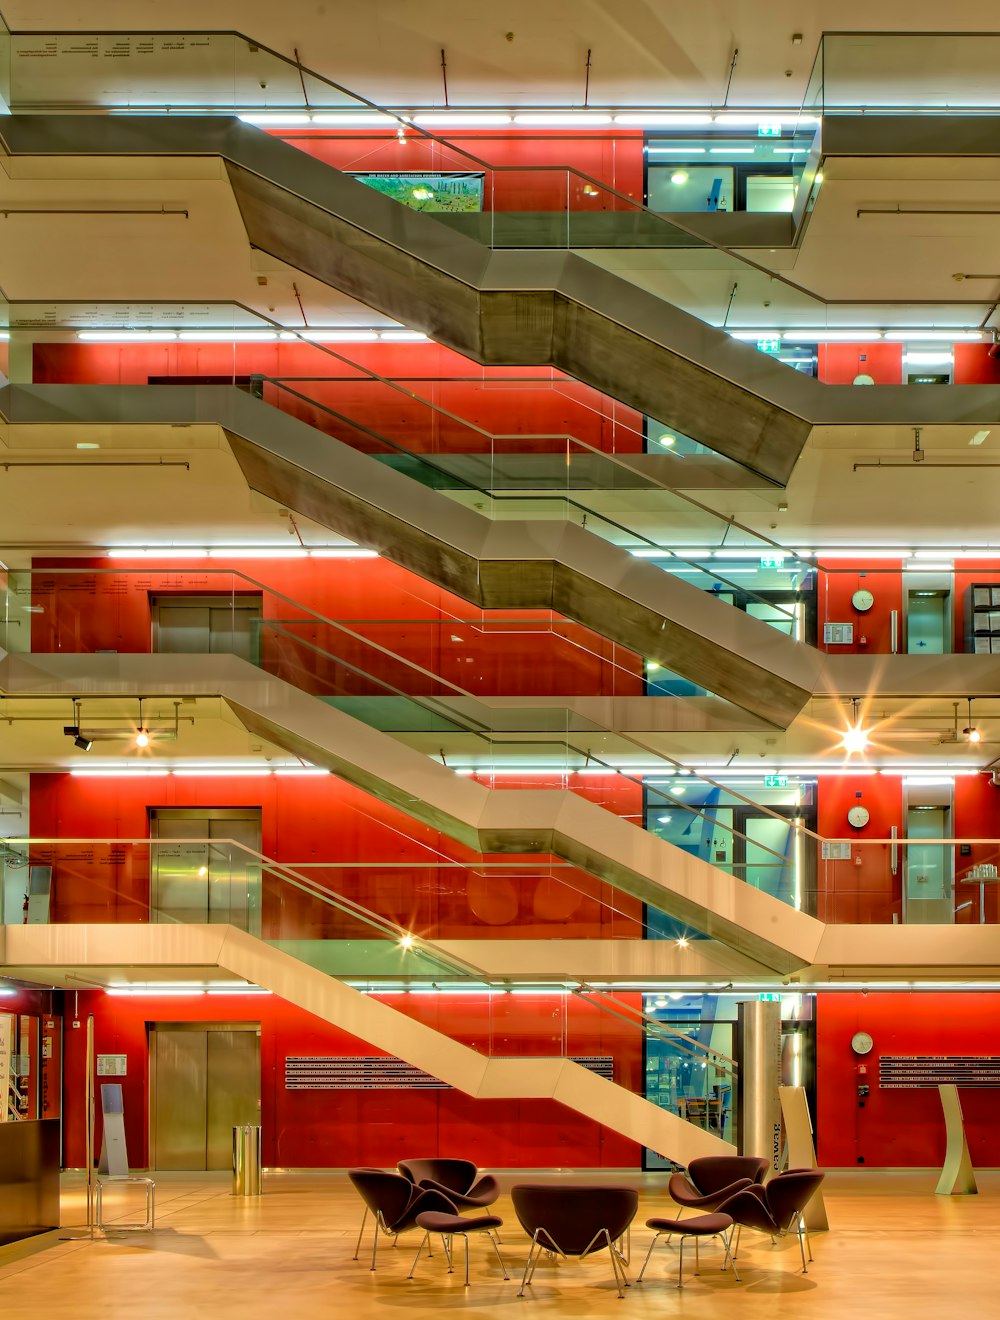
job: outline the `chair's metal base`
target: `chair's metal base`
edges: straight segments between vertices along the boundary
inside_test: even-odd
[[[689,1238],[693,1238],[695,1245],[695,1276],[700,1273],[700,1260],[699,1239],[707,1237],[721,1239],[724,1249],[724,1261],[721,1268],[724,1272],[731,1264],[736,1282],[742,1282],[736,1268],[735,1258],[731,1250],[730,1239],[731,1233],[721,1232],[711,1235],[697,1234],[686,1234],[675,1229],[671,1232],[663,1231],[656,1232],[647,1252],[643,1265],[638,1276],[637,1282],[641,1283],[654,1248],[662,1235],[669,1240],[673,1236],[678,1236],[679,1242],[678,1281],[676,1285],[678,1289],[683,1288],[684,1244]]]
[[[583,1252],[579,1253],[580,1258],[586,1257],[603,1237],[608,1248],[619,1299],[624,1299],[624,1288],[631,1286],[625,1268],[627,1261],[625,1254],[619,1248],[619,1243],[623,1241],[624,1235],[613,1242],[607,1229],[602,1229],[594,1237]],[[531,1285],[537,1262],[543,1252],[553,1256],[562,1256],[565,1260],[566,1254],[544,1228],[538,1228],[534,1233],[520,1288],[517,1295],[522,1298],[525,1294],[525,1287]],[[542,1242],[542,1234],[546,1240]]]
[[[440,1234],[445,1254],[448,1261],[448,1273],[454,1272],[454,1237],[462,1237],[465,1241],[465,1287],[470,1287],[469,1266],[469,1232],[455,1232],[446,1234]],[[489,1229],[478,1229],[474,1232],[483,1232],[488,1238],[500,1265],[504,1280],[508,1281],[510,1277],[500,1253],[495,1232]],[[428,1256],[432,1255],[430,1248],[431,1233],[426,1231],[419,1245],[407,1278],[412,1279],[423,1248],[428,1245]]]

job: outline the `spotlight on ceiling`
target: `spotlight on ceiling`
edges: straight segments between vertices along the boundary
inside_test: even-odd
[[[64,735],[73,738],[75,747],[81,750],[89,752],[93,745],[92,740],[81,733],[80,722],[80,704],[77,699],[73,699],[73,723],[63,729]]]
[[[138,725],[135,736],[135,745],[139,748],[145,748],[149,746],[150,740],[150,736],[149,732],[144,725],[143,716],[143,698],[139,698],[138,701]]]
[[[847,728],[842,735],[841,745],[848,755],[860,754],[866,750],[870,741],[867,731],[863,728],[859,711],[859,698],[852,698],[852,718]]]

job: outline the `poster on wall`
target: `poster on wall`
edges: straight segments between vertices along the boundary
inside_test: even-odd
[[[0,1122],[8,1121],[10,1117],[10,1097],[12,1080],[14,1029],[14,1016],[10,1014],[0,1013]]]
[[[381,172],[377,173],[353,173],[352,178],[412,209],[430,212],[472,213],[482,211],[484,176],[480,173],[414,173]]]

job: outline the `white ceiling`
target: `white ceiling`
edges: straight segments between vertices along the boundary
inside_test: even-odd
[[[341,0],[288,0],[278,7],[268,0],[142,0],[99,0],[85,5],[78,0],[5,0],[4,15],[15,30],[239,30],[290,57],[296,47],[304,64],[375,101],[396,105],[442,103],[441,48],[446,50],[451,104],[582,104],[586,55],[591,48],[590,104],[721,104],[734,48],[740,49],[729,104],[798,105],[803,96],[820,35],[823,30],[987,31],[995,27],[995,8],[979,0],[954,0],[946,9],[932,0],[876,6],[861,0],[698,0],[546,0],[510,0],[500,9],[484,0],[369,0],[352,6]],[[802,34],[802,44],[792,45],[792,34]]]

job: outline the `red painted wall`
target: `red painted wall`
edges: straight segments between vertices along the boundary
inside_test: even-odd
[[[893,877],[890,867],[890,846],[886,844],[865,844],[865,840],[887,839],[894,824],[904,834],[902,777],[885,775],[845,777],[825,776],[819,780],[817,794],[817,830],[822,838],[850,839],[854,845],[849,860],[819,860],[817,918],[830,923],[888,924],[901,918],[902,884],[902,850],[897,874]],[[869,824],[857,831],[847,821],[847,810],[856,805],[864,805],[870,813]]]
[[[1000,357],[990,355],[989,345],[970,343],[955,343],[954,348],[954,368],[953,379],[955,384],[994,384],[1000,382]]]
[[[642,414],[548,368],[485,368],[436,343],[350,343],[322,348],[296,343],[175,343],[153,344],[35,344],[33,351],[34,383],[146,384],[151,377],[245,378],[255,374],[286,379],[286,390],[267,385],[264,398],[270,403],[367,452],[388,453],[389,448],[350,423],[355,421],[409,451],[472,453],[564,452],[567,436],[602,451],[642,452]],[[427,402],[455,414],[454,419],[365,375],[361,367],[401,384]],[[336,419],[310,401],[343,415]],[[516,438],[491,442],[490,435]]]
[[[262,1122],[265,1165],[288,1167],[392,1166],[401,1158],[438,1154],[468,1158],[492,1167],[639,1167],[641,1150],[633,1143],[551,1101],[476,1101],[456,1091],[285,1091],[284,1062],[286,1055],[377,1056],[380,1051],[273,996],[111,997],[96,992],[79,995],[79,1020],[94,1014],[97,1053],[127,1053],[127,1076],[122,1079],[128,1147],[132,1167],[147,1166],[149,1063],[146,1025],[155,1022],[207,1021],[253,1021],[261,1023]],[[570,1055],[613,1055],[615,1081],[631,1090],[642,1090],[642,1052],[640,1032],[592,1006],[558,997],[508,996],[490,999],[450,995],[385,996],[391,1006],[480,1050],[511,1056],[549,1056],[565,1052],[559,1040],[565,1024]],[[66,1028],[64,1162],[71,1168],[84,1164],[83,1094],[85,1075],[85,1029],[72,1029],[70,1017]]]
[[[829,384],[851,385],[858,374],[866,374],[872,376],[876,385],[902,383],[902,367],[903,345],[899,343],[834,343],[818,345],[818,379]]]
[[[318,695],[388,694],[389,687],[416,695],[445,694],[454,688],[476,695],[641,695],[641,658],[579,625],[542,611],[483,612],[385,560],[235,560],[222,570],[217,560],[190,560],[173,569],[150,567],[141,561],[38,558],[32,582],[31,648],[35,653],[113,651],[144,654],[151,650],[151,595],[262,594],[262,616],[279,624],[261,631],[261,664],[270,672]],[[374,647],[381,646],[428,673],[422,675]],[[322,620],[347,620],[351,635]],[[46,576],[45,568],[72,570]]]
[[[855,1166],[862,1158],[864,1164],[885,1167],[941,1166],[945,1151],[944,1124],[937,1090],[881,1090],[878,1085],[878,1062],[880,1055],[1000,1055],[1000,1000],[994,993],[821,993],[816,1003],[818,1164],[827,1167]],[[996,1122],[996,1091],[962,1088],[960,1094],[972,1161],[976,1167],[1000,1166],[1000,1134]],[[860,1061],[850,1048],[851,1037],[859,1029],[873,1035],[873,1052]],[[870,1092],[863,1109],[858,1107],[857,1084],[869,1084]]]
[[[889,653],[891,649],[891,611],[897,611],[899,622],[899,649],[904,649],[902,602],[902,561],[881,560],[874,562],[839,560],[819,560],[817,577],[818,607],[818,644],[820,649],[835,654]],[[849,645],[824,644],[822,627],[825,622],[854,623],[854,642]],[[860,613],[851,602],[852,596],[860,587],[872,591],[876,602],[868,612]]]
[[[263,855],[292,866],[300,865],[315,883],[426,938],[638,938],[641,934],[641,905],[586,874],[546,856],[481,858],[452,840],[335,777],[92,778],[58,774],[32,774],[30,807],[33,838],[144,839],[149,835],[149,807],[261,807]],[[53,920],[65,922],[143,922],[148,920],[150,875],[146,849],[95,845],[34,845],[31,861],[53,864]],[[370,937],[368,925],[306,895],[276,877],[264,875],[262,932],[267,939]],[[617,814],[638,817],[640,790],[617,777],[569,777],[568,786]],[[480,860],[502,863],[499,873],[484,872]],[[533,779],[532,788],[546,787],[545,779]]]
[[[515,132],[450,132],[448,138],[474,157],[501,170],[485,170],[483,210],[516,211],[581,210],[610,210],[627,208],[628,203],[602,190],[595,196],[584,193],[585,182],[571,172],[578,171],[642,204],[644,174],[643,131],[617,131],[613,134],[565,134],[519,129]],[[355,172],[481,172],[483,167],[442,143],[425,140],[416,132],[405,133],[405,142],[379,132],[327,134],[319,131],[276,131],[275,135],[338,169]]]
[[[982,838],[993,840],[1000,838],[1000,789],[993,787],[989,773],[955,778],[953,823],[956,837]],[[994,842],[968,844],[969,852],[963,856],[959,845],[954,863],[956,905],[970,904],[956,914],[956,924],[976,924],[981,920],[979,883],[962,884],[963,878],[976,863],[1000,864],[1000,847]],[[983,888],[986,922],[993,924],[1000,923],[1000,886],[988,882]]]

